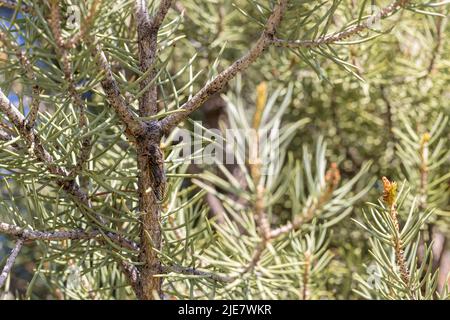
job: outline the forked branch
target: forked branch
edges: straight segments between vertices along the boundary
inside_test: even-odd
[[[279,0],[272,13],[268,19],[263,32],[255,44],[244,56],[237,60],[235,62],[209,82],[188,101],[183,105],[181,107],[182,112],[178,112],[170,115],[161,121],[163,133],[167,135],[174,128],[181,122],[185,120],[190,114],[196,110],[210,97],[214,94],[221,91],[229,81],[235,77],[239,73],[247,69],[272,43],[278,27],[287,8],[287,0]]]

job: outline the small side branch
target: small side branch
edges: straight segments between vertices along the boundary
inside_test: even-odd
[[[210,97],[214,94],[221,91],[229,81],[235,77],[238,73],[247,69],[256,59],[262,55],[264,51],[272,44],[277,28],[281,22],[284,13],[287,7],[287,0],[280,0],[278,4],[275,7],[266,24],[264,31],[253,47],[242,57],[236,61],[207,84],[196,94],[180,108],[180,112],[175,113],[165,118],[161,122],[163,133],[167,135],[175,127],[181,122],[185,120],[190,114],[196,110]]]
[[[126,261],[121,261],[121,267],[129,283],[133,289],[137,297],[141,297],[142,295],[142,288],[140,284],[141,278],[140,273],[137,267],[131,263]]]
[[[76,47],[80,42],[83,37],[89,32],[89,27],[93,24],[95,16],[97,12],[97,7],[101,6],[102,0],[94,0],[89,10],[88,16],[84,19],[83,23],[81,23],[79,32],[71,38],[66,41],[65,43],[65,47],[69,49],[72,48]]]
[[[74,81],[73,70],[69,52],[66,48],[67,46],[67,41],[63,40],[61,33],[61,26],[59,6],[57,1],[51,1],[51,21],[50,25],[57,44],[56,51],[58,58],[60,59],[63,71],[64,77],[68,84],[68,92],[74,104],[79,111],[79,126],[81,130],[86,129],[87,131],[88,123],[86,112],[87,107],[83,100],[81,95],[78,91]],[[81,148],[78,154],[75,166],[69,174],[69,175],[74,176],[78,175],[89,158],[92,147],[91,138],[88,136],[81,140]]]
[[[419,203],[419,208],[423,211],[427,209],[428,197],[428,187],[429,165],[429,142],[431,138],[430,133],[426,133],[422,135],[420,143],[419,151],[420,163],[419,167],[420,177],[420,182],[419,184],[420,188],[419,192],[420,196]]]
[[[198,276],[204,278],[208,278],[215,281],[222,282],[229,282],[233,281],[233,278],[216,274],[214,273],[198,270],[194,268],[184,267],[176,265],[171,265],[173,266],[161,266],[162,271],[166,273],[172,272],[180,274],[191,275]]]
[[[39,240],[50,241],[73,240],[85,240],[92,239],[96,238],[102,234],[98,231],[87,232],[83,230],[79,229],[72,230],[50,231],[40,231],[27,229],[1,222],[0,223],[0,233],[6,234],[15,237],[25,240]]]
[[[308,300],[310,295],[309,285],[311,268],[311,256],[309,252],[305,252],[305,261],[304,272],[302,278],[302,289],[301,296],[302,300]]]
[[[4,284],[11,270],[17,256],[21,249],[23,245],[23,239],[18,239],[15,245],[15,246],[11,252],[10,256],[8,258],[0,276],[0,289]]]
[[[39,111],[40,99],[40,95],[42,91],[41,87],[37,83],[37,78],[30,60],[15,41],[10,40],[6,35],[6,34],[0,31],[0,41],[9,48],[14,51],[17,58],[24,71],[27,78],[33,83],[32,88],[32,100],[29,113],[27,117],[27,121],[26,125],[28,130],[34,127]]]
[[[274,239],[291,231],[299,229],[303,224],[309,222],[315,217],[315,213],[323,208],[324,205],[331,199],[333,192],[336,188],[341,180],[341,176],[338,168],[336,163],[331,163],[330,167],[327,171],[325,175],[326,187],[325,188],[318,198],[317,198],[307,207],[303,210],[302,214],[299,215],[291,222],[272,230],[270,234],[270,239]]]
[[[331,34],[325,35],[314,40],[293,40],[273,39],[273,45],[278,47],[297,48],[301,47],[306,48],[318,47],[318,46],[336,43],[344,40],[365,30],[370,28],[373,22],[372,20],[367,20],[359,24],[354,25],[343,31]],[[397,0],[381,10],[378,17],[381,19],[385,19],[395,13],[398,9],[402,8],[408,4],[411,0]]]
[[[335,163],[332,163],[330,168],[327,172],[325,177],[326,183],[326,187],[319,197],[303,210],[302,214],[298,215],[293,221],[286,224],[275,229],[271,229],[268,221],[264,214],[259,216],[257,221],[259,225],[260,230],[262,230],[262,239],[254,251],[252,258],[248,266],[244,269],[243,273],[246,273],[252,270],[256,265],[260,259],[263,252],[270,241],[288,233],[291,231],[297,230],[306,223],[310,221],[315,217],[317,212],[330,200],[333,192],[339,183],[340,179],[340,173]]]
[[[140,90],[146,90],[139,100],[139,113],[141,117],[153,115],[157,113],[157,87],[155,83],[151,84],[157,74],[155,66],[157,55],[157,38],[159,29],[171,5],[171,0],[163,0],[160,4],[155,15],[150,18],[147,10],[148,4],[146,0],[136,0],[135,5],[135,12],[137,27],[140,70],[144,73],[151,69],[146,78],[140,81]]]
[[[12,136],[8,133],[4,131],[1,128],[0,131],[0,140],[7,142],[11,140],[12,140]]]
[[[395,232],[392,237],[392,245],[395,253],[395,257],[396,263],[399,269],[400,277],[406,286],[409,287],[410,285],[410,275],[408,269],[406,260],[404,255],[403,244],[401,238],[400,224],[399,224],[397,208],[397,183],[389,181],[386,177],[382,177],[383,187],[383,201],[387,204],[389,212],[392,222],[394,226]]]
[[[444,31],[446,27],[448,18],[446,16],[445,18],[440,16],[441,17],[436,17],[436,28],[435,43],[427,70],[427,75],[431,75],[436,69],[436,64],[441,53],[441,50],[443,46],[443,43],[445,39],[443,36]]]
[[[105,75],[105,77],[101,82],[102,87],[106,95],[108,101],[123,124],[126,128],[126,134],[132,138],[139,136],[145,131],[145,126],[138,118],[129,107],[125,99],[120,92],[120,90],[117,82],[114,78],[110,65],[102,49],[100,44],[93,44],[92,53],[96,60],[99,68]]]
[[[266,211],[265,193],[266,191],[264,186],[261,182],[261,171],[262,161],[259,154],[255,154],[255,159],[248,164],[250,171],[251,178],[256,189],[255,198],[253,205],[254,217],[257,227],[257,232],[261,239],[255,248],[251,260],[241,273],[241,275],[245,274],[251,271],[255,268],[259,261],[270,240],[271,228],[270,222],[267,216]],[[253,116],[252,127],[254,136],[253,137],[254,141],[251,142],[258,146],[254,149],[259,150],[260,146],[259,131],[263,112],[266,105],[267,97],[267,86],[265,82],[263,82],[257,86],[256,105],[256,109]]]
[[[159,30],[165,17],[167,14],[169,9],[170,9],[172,2],[172,0],[161,0],[160,4],[156,12],[152,18],[151,21],[151,28]]]

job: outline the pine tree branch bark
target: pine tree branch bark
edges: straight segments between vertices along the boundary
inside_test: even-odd
[[[74,81],[74,74],[69,52],[66,48],[71,46],[72,44],[68,46],[68,41],[63,39],[61,35],[61,26],[59,5],[57,1],[53,0],[51,3],[51,19],[50,26],[57,43],[56,52],[58,57],[64,74],[64,78],[68,84],[68,93],[75,106],[79,112],[79,126],[81,130],[85,129],[86,130],[88,126],[88,122],[86,113],[87,111],[87,106],[78,90]],[[92,149],[92,142],[89,135],[81,140],[81,147],[77,156],[77,159],[74,167],[69,174],[71,176],[77,176],[82,171],[83,167],[88,160]]]
[[[318,47],[318,46],[336,43],[342,41],[363,31],[368,29],[372,26],[373,20],[366,20],[363,22],[355,25],[340,32],[325,35],[314,40],[287,40],[275,38],[272,42],[273,45],[278,47],[295,48],[307,48]],[[379,14],[379,19],[384,19],[394,14],[398,10],[404,7],[412,1],[409,0],[396,0],[386,7],[381,10]]]
[[[158,202],[162,200],[166,187],[166,179],[163,165],[164,157],[160,147],[161,133],[160,124],[156,121],[149,121],[144,123],[145,129],[142,135],[136,136],[137,163],[138,167],[139,207],[141,222],[140,236],[141,240],[141,250],[138,258],[142,264],[140,268],[139,287],[135,292],[139,299],[154,300],[162,297],[162,277],[154,277],[160,271],[161,265],[157,252],[161,249],[161,235],[160,218],[161,208]],[[135,12],[137,27],[140,70],[144,73],[151,69],[151,71],[140,84],[141,90],[145,90],[143,94],[139,99],[139,117],[145,117],[154,115],[158,112],[157,103],[157,90],[156,81],[152,82],[158,73],[155,64],[157,60],[157,39],[159,29],[171,5],[171,1],[162,0],[154,16],[149,16],[147,9],[148,5],[147,0],[135,0]]]
[[[139,119],[128,105],[120,90],[119,86],[112,73],[111,67],[101,46],[99,43],[95,43],[95,37],[88,37],[87,39],[92,45],[92,55],[96,61],[99,68],[105,75],[104,79],[101,82],[102,87],[106,95],[107,100],[121,121],[121,122],[126,128],[125,133],[127,137],[133,139],[137,136],[142,135],[145,130],[145,126],[143,122],[139,120]]]
[[[102,235],[100,231],[96,230],[89,232],[85,231],[81,229],[72,230],[46,231],[32,230],[24,228],[2,222],[0,222],[0,233],[6,234],[15,237],[20,238],[24,240],[40,240],[49,241],[72,240],[83,240],[94,239]]]

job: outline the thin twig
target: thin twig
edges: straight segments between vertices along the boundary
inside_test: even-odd
[[[8,133],[4,131],[1,128],[0,131],[0,140],[5,141],[6,141],[6,142],[11,140],[12,138],[12,136]]]
[[[165,17],[167,14],[171,6],[172,0],[161,0],[160,4],[156,12],[152,18],[151,21],[151,28],[159,30]]]
[[[80,25],[80,29],[79,32],[69,39],[66,40],[64,46],[69,49],[74,48],[80,43],[81,39],[85,37],[90,28],[94,22],[94,19],[97,12],[98,7],[100,7],[102,3],[102,0],[94,0],[90,8],[87,16],[84,20]]]
[[[266,25],[262,34],[255,44],[244,56],[237,60],[208,83],[189,100],[179,108],[185,112],[178,112],[168,116],[161,121],[163,133],[167,135],[176,126],[185,119],[193,112],[199,108],[209,97],[223,89],[227,83],[239,73],[247,69],[256,59],[262,55],[265,49],[266,49],[272,44],[277,28],[281,22],[284,13],[287,7],[287,0],[280,0],[267,21]]]
[[[332,163],[330,167],[327,171],[325,177],[326,182],[326,186],[318,198],[314,198],[310,205],[304,209],[302,213],[296,216],[292,222],[290,222],[271,231],[270,235],[270,239],[274,239],[291,231],[299,229],[301,226],[310,221],[315,217],[315,213],[323,208],[324,205],[329,201],[332,196],[333,192],[339,183],[341,178],[339,170],[337,167],[336,163]]]
[[[399,269],[400,277],[403,281],[406,286],[409,287],[410,281],[410,277],[403,249],[403,244],[401,238],[400,226],[399,224],[397,206],[396,200],[397,194],[397,183],[389,181],[386,177],[382,177],[383,187],[383,201],[387,204],[390,216],[392,220],[395,229],[395,233],[392,238],[395,255],[396,263]]]
[[[141,279],[140,273],[137,267],[131,263],[123,260],[120,264],[121,267],[126,276],[129,283],[132,287],[137,297],[143,296],[142,295],[142,287],[140,283]]]
[[[295,48],[303,47],[306,48],[317,47],[323,45],[336,43],[346,39],[371,27],[373,22],[372,20],[367,20],[363,22],[352,26],[343,31],[322,36],[314,40],[295,40],[273,39],[273,45],[280,47]],[[388,6],[384,8],[380,11],[378,16],[380,19],[384,19],[392,15],[399,9],[407,5],[411,0],[396,0]]]
[[[30,60],[22,50],[15,40],[11,40],[4,33],[0,31],[0,40],[4,45],[8,47],[15,52],[15,54],[25,72],[27,78],[33,83],[32,88],[32,100],[27,118],[27,128],[29,129],[33,128],[38,116],[39,111],[40,99],[40,95],[43,90],[41,88],[37,83],[37,78]]]
[[[162,271],[166,273],[172,272],[182,274],[199,276],[200,277],[212,279],[212,280],[220,282],[232,282],[233,278],[226,276],[224,276],[209,272],[199,270],[194,268],[184,267],[176,265],[173,265],[169,266],[161,266]]]
[[[435,43],[434,47],[432,51],[432,55],[427,69],[427,75],[430,75],[435,71],[436,67],[436,63],[438,60],[441,50],[443,46],[444,39],[443,35],[445,28],[446,27],[448,18],[446,17],[438,16],[440,17],[436,17],[436,30]]]
[[[106,75],[101,82],[102,87],[106,95],[108,101],[121,121],[121,122],[127,129],[125,132],[129,138],[134,138],[141,135],[145,130],[145,126],[143,122],[139,120],[127,103],[125,99],[121,93],[117,82],[113,75],[110,65],[100,44],[95,44],[95,37],[89,37],[88,39],[92,44],[92,55],[96,58],[98,68]]]
[[[429,164],[429,141],[431,137],[429,133],[425,133],[422,137],[420,143],[419,151],[420,165],[419,169],[420,175],[420,180],[419,184],[420,188],[419,192],[420,196],[419,201],[419,209],[422,211],[426,210],[427,206],[428,198],[428,186]]]
[[[0,276],[0,289],[4,284],[11,270],[16,258],[22,247],[23,243],[23,239],[18,239],[15,245],[8,258]]]
[[[255,248],[251,259],[249,263],[242,272],[241,275],[251,271],[255,268],[261,258],[263,252],[266,248],[269,241],[270,241],[271,227],[265,209],[265,189],[261,182],[261,169],[262,161],[259,154],[260,146],[260,140],[258,131],[260,127],[263,112],[266,105],[267,95],[267,86],[265,82],[263,82],[257,86],[256,105],[256,109],[253,116],[252,127],[255,141],[252,140],[253,148],[256,152],[253,156],[252,162],[248,164],[249,166],[251,177],[256,188],[255,200],[253,204],[254,218],[258,228],[257,230],[261,240]]]
[[[39,85],[35,84],[32,87],[32,99],[27,117],[27,127],[29,128],[33,128],[36,122],[38,116],[40,104],[40,95],[42,91]]]
[[[68,50],[66,50],[67,42],[61,37],[61,28],[60,13],[58,1],[52,0],[51,3],[51,15],[50,26],[57,43],[56,52],[62,64],[64,77],[68,84],[68,92],[74,104],[79,111],[79,123],[80,130],[87,130],[88,122],[86,112],[87,107],[76,87],[73,76],[73,70]],[[69,174],[71,176],[76,176],[78,175],[89,158],[92,147],[91,136],[87,136],[81,140],[81,147],[77,157],[75,165]]]
[[[303,284],[302,289],[302,300],[308,300],[310,294],[309,290],[309,286],[311,263],[311,255],[308,250],[306,253],[305,251],[305,263],[304,268],[305,268],[302,279]]]
[[[92,231],[88,232],[80,229],[70,230],[43,231],[33,230],[23,228],[2,222],[0,222],[0,233],[9,235],[26,240],[41,240],[50,241],[73,240],[84,240],[96,238],[102,234],[97,230]]]
[[[135,12],[137,27],[140,69],[144,75],[150,68],[151,70],[141,82],[140,80],[140,90],[145,90],[139,101],[139,113],[141,117],[144,117],[156,114],[158,110],[157,107],[157,87],[155,83],[151,84],[157,74],[155,66],[157,55],[157,41],[158,31],[170,5],[171,1],[162,1],[155,15],[150,19],[147,9],[148,5],[147,0],[135,0]]]

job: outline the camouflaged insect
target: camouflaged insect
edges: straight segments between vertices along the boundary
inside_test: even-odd
[[[166,178],[164,170],[164,166],[163,155],[160,149],[153,145],[149,145],[149,153],[148,155],[150,170],[152,176],[152,180],[153,184],[152,186],[153,192],[158,201],[162,201],[164,199],[166,192]]]

